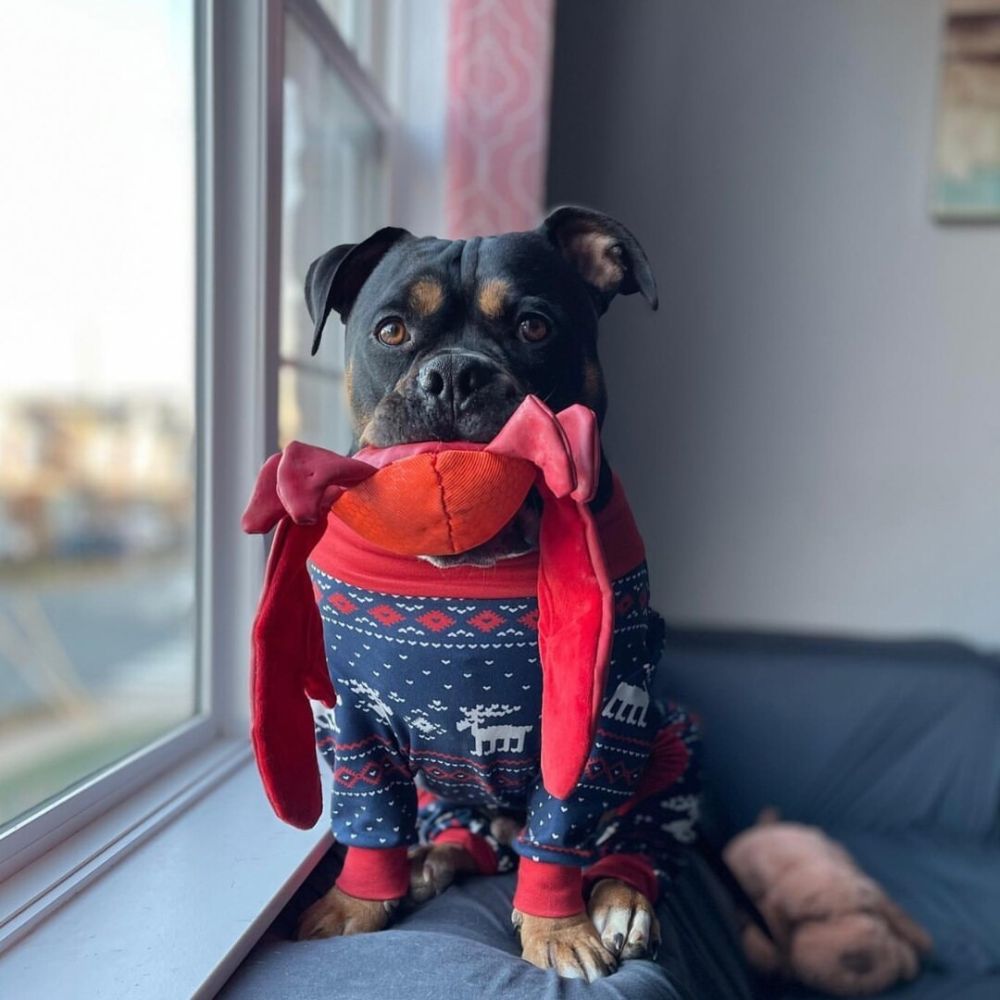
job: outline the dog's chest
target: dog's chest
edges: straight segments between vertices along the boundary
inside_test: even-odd
[[[351,795],[362,796],[387,782],[411,783],[413,772],[420,771],[429,790],[455,801],[488,803],[520,807],[535,785],[540,770],[542,677],[537,638],[538,610],[536,597],[440,598],[402,596],[355,587],[311,565],[310,570],[323,623],[325,653],[339,701],[334,713],[327,713],[319,735],[325,754],[332,748],[337,772],[352,780]],[[632,763],[646,752],[654,723],[647,718],[652,672],[647,645],[648,583],[644,565],[614,582],[615,635],[597,734],[599,744],[620,735],[629,748],[621,753]]]
[[[338,698],[347,710],[363,712],[392,731],[414,759],[430,748],[442,760],[448,755],[479,761],[500,756],[537,759],[542,686],[537,643],[537,601],[533,598],[479,599],[415,598],[370,592],[347,585],[313,568],[312,573],[324,626],[326,651]]]

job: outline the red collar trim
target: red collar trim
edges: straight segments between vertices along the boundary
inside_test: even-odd
[[[429,597],[509,598],[535,595],[538,587],[538,552],[500,561],[492,567],[459,566],[442,569],[420,559],[390,553],[365,540],[332,513],[327,520],[327,530],[310,555],[310,560],[319,570],[353,586],[384,593]],[[619,579],[645,559],[643,544],[619,480],[615,477],[612,497],[604,509],[595,515],[610,580]]]

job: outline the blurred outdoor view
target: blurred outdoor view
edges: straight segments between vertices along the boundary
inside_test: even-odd
[[[0,132],[4,139],[0,165],[0,326],[4,343],[0,359],[0,826],[163,734],[197,712],[194,630],[195,95],[192,0],[34,0],[7,8],[0,37]]]

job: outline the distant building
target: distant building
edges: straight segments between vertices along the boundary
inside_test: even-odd
[[[189,540],[193,518],[194,476],[194,435],[190,413],[163,399],[126,399],[110,403],[87,400],[26,398],[0,401],[0,563],[21,563],[29,559],[94,557],[165,550]]]

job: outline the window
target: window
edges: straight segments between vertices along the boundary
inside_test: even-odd
[[[212,934],[180,917],[167,931],[186,957],[174,991],[192,995],[240,959],[252,940],[247,924],[272,910],[324,843],[273,821],[250,768],[247,668],[251,624],[264,570],[266,542],[239,532],[239,515],[261,463],[279,439],[296,437],[345,449],[350,441],[342,390],[343,339],[333,318],[319,357],[308,356],[311,332],[301,287],[308,263],[333,244],[356,241],[390,220],[415,229],[438,229],[445,7],[431,0],[34,0],[6,19],[0,38],[0,83],[13,98],[0,107],[5,153],[0,159],[0,309],[6,324],[0,368],[0,962],[14,963],[35,990],[45,969],[14,956],[24,936],[60,938],[73,913],[90,907],[90,883],[128,896],[103,909],[116,933],[94,938],[73,973],[88,985],[116,978],[127,960],[131,976],[164,932],[162,920],[147,921],[155,882],[133,877],[154,856],[161,881],[211,871]],[[250,881],[204,827],[235,801],[243,810],[239,843],[261,860]],[[390,104],[422,124],[420,134],[398,129]],[[441,73],[434,87],[423,78],[428,66]]]
[[[343,41],[352,51],[369,78],[384,84],[392,69],[391,50],[389,46],[389,39],[394,17],[397,22],[399,11],[395,6],[400,0],[319,0],[322,9]]]
[[[195,313],[196,245],[194,10],[192,0],[93,0],[34,0],[9,12],[0,40],[0,132],[4,137],[0,184],[3,361],[0,367],[0,828],[192,719],[200,710],[196,649]]]
[[[344,76],[355,66],[336,33],[317,24],[318,12],[307,22],[308,5],[290,4],[284,32],[283,147],[281,301],[278,412],[280,445],[298,438],[343,452],[351,444],[343,382],[343,338],[336,316],[332,316],[318,356],[309,357],[314,332],[304,305],[303,282],[309,263],[335,244],[357,242],[388,221],[386,110],[376,86],[359,72],[352,77],[353,89]],[[324,6],[357,36],[364,35],[369,59],[375,58],[370,15],[384,5],[328,2]],[[367,99],[366,105],[357,95],[358,86]]]

